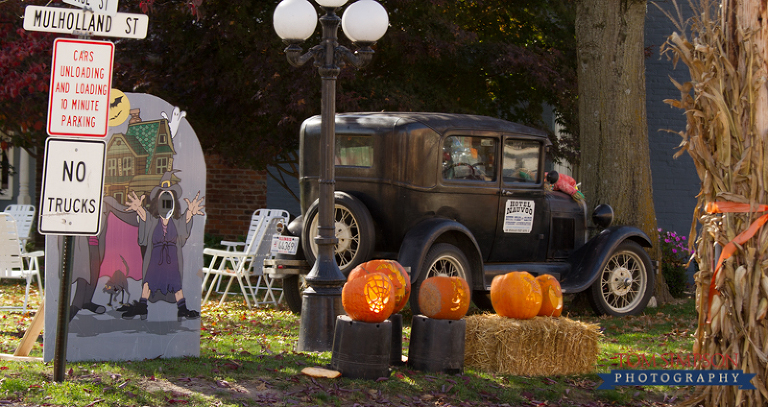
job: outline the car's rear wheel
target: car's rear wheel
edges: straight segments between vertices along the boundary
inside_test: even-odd
[[[650,258],[640,245],[628,240],[621,243],[611,254],[607,262],[600,272],[598,278],[590,288],[588,297],[595,311],[599,314],[617,316],[636,315],[642,312],[653,294],[655,279],[652,268]]]
[[[334,223],[335,235],[338,241],[335,247],[335,256],[337,264],[345,276],[356,266],[370,259],[374,248],[375,240],[375,232],[372,218],[368,210],[362,202],[347,193],[336,191],[335,196]],[[319,249],[313,238],[318,235],[318,212],[319,202],[315,201],[307,210],[302,235],[304,253],[307,261],[310,265],[314,264]]]
[[[422,265],[424,271],[412,285],[410,300],[410,306],[414,316],[419,314],[418,297],[419,289],[423,281],[427,278],[439,275],[455,276],[460,277],[466,280],[469,287],[472,287],[471,275],[470,271],[469,262],[465,254],[458,248],[452,244],[444,243],[437,243],[430,248]]]

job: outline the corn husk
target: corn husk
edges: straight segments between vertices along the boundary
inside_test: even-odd
[[[768,324],[764,321],[768,310],[768,277],[764,271],[768,266],[768,227],[760,228],[755,235],[738,245],[713,282],[712,275],[717,265],[713,247],[716,242],[724,248],[763,214],[760,205],[768,204],[768,92],[766,85],[768,70],[766,47],[768,32],[758,24],[768,21],[764,0],[688,0],[695,17],[684,21],[677,3],[673,0],[677,13],[668,15],[675,23],[677,32],[669,36],[662,49],[676,64],[683,63],[689,70],[691,81],[682,83],[672,82],[680,92],[680,99],[666,101],[671,105],[684,110],[687,121],[686,130],[678,133],[682,139],[677,155],[689,153],[702,182],[688,244],[695,250],[699,270],[696,276],[696,303],[699,315],[693,350],[711,354],[738,355],[738,369],[757,375],[752,381],[757,390],[743,390],[735,386],[700,386],[682,405],[717,405],[762,406],[768,402],[768,391],[765,386],[768,357]],[[747,212],[706,213],[706,205],[715,202],[748,203]],[[710,284],[715,284],[717,295],[710,294]],[[707,323],[706,310],[710,313],[711,323]]]

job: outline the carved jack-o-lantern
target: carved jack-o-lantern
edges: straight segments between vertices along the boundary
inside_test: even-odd
[[[393,313],[399,312],[407,304],[410,294],[411,288],[410,277],[404,268],[397,261],[391,260],[372,260],[365,263],[360,264],[351,271],[348,276],[348,281],[365,274],[379,273],[383,273],[387,275],[393,283],[395,290],[395,305]]]
[[[458,320],[464,317],[468,310],[471,299],[471,295],[469,287],[466,281],[462,278],[454,276],[452,277],[440,275],[425,279],[420,286],[418,300],[420,310],[423,315],[430,318],[437,319]]]
[[[543,296],[541,309],[538,313],[539,316],[546,316],[559,317],[563,310],[563,297],[561,287],[557,279],[549,274],[543,274],[536,277],[541,287]]]
[[[511,272],[503,275],[498,275],[492,280],[491,289],[491,300],[493,307],[497,314],[506,317],[520,319],[529,319],[537,316],[541,308],[542,300],[542,292],[540,284],[530,273],[524,272]]]
[[[395,291],[394,286],[389,277],[382,273],[375,273],[360,276],[347,282],[342,289],[342,304],[347,314],[351,319],[356,321],[376,323],[382,322],[390,317],[394,309],[395,301]]]

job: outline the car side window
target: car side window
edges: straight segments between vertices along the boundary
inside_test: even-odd
[[[502,176],[505,183],[540,183],[540,174],[538,173],[541,147],[541,143],[533,140],[506,139],[504,143]]]
[[[335,142],[335,166],[346,166],[369,167],[373,166],[373,157],[374,149],[373,144],[374,138],[368,135],[343,135],[337,134]]]
[[[442,171],[444,179],[455,180],[496,181],[496,159],[497,143],[496,139],[488,137],[466,136],[450,136],[445,139],[443,147],[443,154]]]

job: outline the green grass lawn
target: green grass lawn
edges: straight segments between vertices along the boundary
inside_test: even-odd
[[[223,307],[207,305],[202,309],[201,349],[199,358],[162,359],[128,362],[91,362],[67,363],[67,379],[61,383],[53,382],[53,363],[10,361],[0,360],[0,405],[91,406],[256,406],[261,405],[390,406],[668,406],[689,394],[690,387],[636,386],[618,387],[614,390],[595,390],[602,381],[596,374],[619,368],[619,354],[629,355],[633,362],[643,355],[647,359],[667,353],[691,353],[696,314],[692,299],[682,299],[658,308],[648,308],[643,315],[623,318],[595,317],[590,311],[565,308],[570,319],[599,324],[603,333],[595,373],[586,375],[535,377],[505,375],[465,368],[462,374],[450,375],[415,371],[406,366],[393,367],[389,377],[374,380],[330,379],[312,378],[301,373],[304,367],[329,365],[331,352],[316,353],[296,352],[300,320],[283,306],[248,310],[236,295]],[[0,353],[13,354],[34,315],[0,311]],[[4,280],[0,282],[0,306],[23,294],[23,285]],[[404,312],[403,354],[407,355],[411,316],[406,308]],[[29,356],[42,356],[42,341],[40,337]],[[38,309],[39,297],[36,291],[32,294],[32,309]]]

